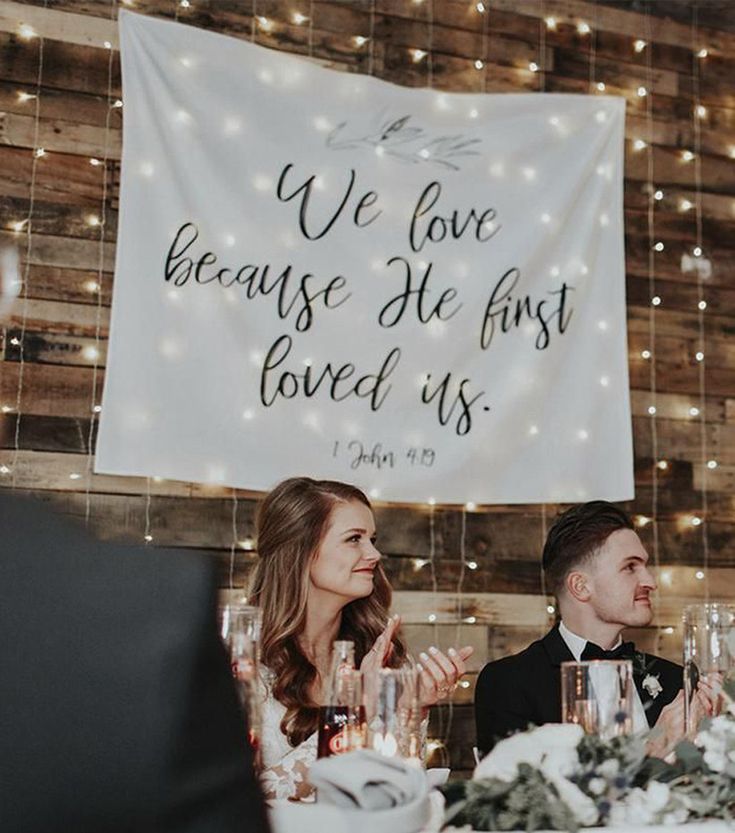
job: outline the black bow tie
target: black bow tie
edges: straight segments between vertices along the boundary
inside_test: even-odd
[[[613,650],[607,651],[593,643],[587,642],[581,656],[581,661],[596,660],[619,660],[634,659],[635,647],[633,642],[623,642]]]

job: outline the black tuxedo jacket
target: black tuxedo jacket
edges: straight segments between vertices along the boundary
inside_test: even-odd
[[[101,544],[41,505],[0,495],[0,827],[4,833],[148,833],[155,830],[191,833],[263,833],[267,825],[227,659],[216,631],[215,584],[210,564],[193,555]]]
[[[561,662],[573,661],[574,657],[555,626],[548,634],[518,654],[489,663],[483,669],[478,678],[475,695],[475,709],[478,749],[486,754],[500,738],[532,726],[561,721]],[[642,654],[644,671],[634,662],[634,679],[650,725],[654,725],[664,707],[675,698],[683,683],[683,670],[681,666],[651,655]],[[663,689],[655,699],[642,687],[642,681],[648,673],[657,676]]]

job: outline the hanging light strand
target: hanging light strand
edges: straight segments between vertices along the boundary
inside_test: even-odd
[[[25,338],[27,325],[28,293],[33,242],[33,216],[35,204],[35,193],[38,164],[43,155],[39,152],[41,94],[44,65],[44,38],[39,36],[38,59],[34,104],[34,123],[28,210],[24,223],[26,239],[25,261],[23,268],[22,291],[21,324],[19,340],[19,362],[15,409],[16,418],[14,436],[13,454],[11,466],[11,485],[14,490],[17,485],[17,472],[20,449],[20,435],[22,415],[22,403],[25,363]],[[44,1],[44,10],[48,5],[47,0]]]
[[[705,600],[709,601],[710,594],[709,575],[708,494],[708,478],[709,474],[708,459],[705,361],[706,357],[705,342],[705,309],[698,302],[698,349],[702,358],[698,362],[700,443],[701,459],[701,514],[702,570],[704,574],[704,584]],[[691,30],[693,107],[692,114],[694,141],[695,212],[696,232],[696,252],[703,253],[702,195],[700,103],[700,62],[698,40],[698,11],[695,3],[692,8],[692,21]],[[703,271],[700,267],[696,271],[699,302],[705,297]]]
[[[107,212],[111,120],[114,100],[112,91],[115,51],[108,49],[107,91],[102,163],[102,190],[98,235],[97,279],[96,284],[97,300],[95,314],[95,328],[93,358],[89,430],[87,440],[87,466],[85,484],[85,522],[89,523],[91,512],[91,490],[93,473],[95,428],[99,412],[98,391],[99,364],[102,320],[102,290],[105,266],[105,251],[106,245],[105,236]],[[110,0],[110,20],[114,22],[116,15],[116,0]]]
[[[539,92],[544,92],[546,84],[546,29],[545,0],[541,0],[539,26],[539,58],[538,62],[539,68],[538,72],[539,80]]]
[[[428,27],[427,44],[427,85],[431,90],[433,87],[433,39],[434,33],[433,29],[434,19],[434,5],[433,0],[429,0],[427,4]]]
[[[314,0],[310,0],[309,8],[308,31],[308,54],[311,59],[313,56],[314,48],[314,44],[313,40],[314,36]]]
[[[656,309],[658,305],[652,302],[649,306],[649,319],[650,363],[649,372],[651,403],[649,407],[651,437],[652,473],[651,522],[652,531],[654,564],[658,570],[659,564],[658,494],[658,442],[656,409],[657,391],[656,346]],[[655,258],[655,202],[653,140],[653,95],[646,95],[646,119],[648,139],[646,147],[648,195],[647,218],[648,246],[648,286],[650,299],[656,299]],[[652,41],[651,17],[649,3],[646,3],[644,17],[647,42],[649,46],[646,50],[646,83],[649,90],[653,87]]]
[[[237,520],[238,510],[238,498],[236,489],[232,488],[231,516],[232,532],[232,539],[230,548],[229,569],[229,580],[228,585],[230,590],[234,590],[234,572],[236,556],[236,552],[239,540]]]
[[[545,573],[541,559],[539,559],[539,567],[541,591],[544,606],[549,614],[548,608],[549,604],[548,597],[549,599]],[[548,532],[547,529],[547,504],[541,503],[541,552],[543,553]],[[541,628],[541,636],[545,635],[548,629],[548,623],[545,621]]]
[[[369,20],[369,31],[368,54],[368,74],[372,76],[374,74],[375,54],[374,44],[375,34],[375,12],[376,0],[371,0]]]
[[[590,91],[594,93],[596,86],[596,64],[597,42],[598,33],[597,32],[597,3],[594,1],[592,13],[592,25],[590,33],[589,73],[589,85]]]

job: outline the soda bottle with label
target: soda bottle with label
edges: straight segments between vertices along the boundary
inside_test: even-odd
[[[319,711],[318,758],[339,754],[364,747],[365,738],[365,712],[362,704],[360,672],[354,666],[354,642],[345,640],[334,641],[330,674],[327,682],[326,697],[326,705],[321,706]]]

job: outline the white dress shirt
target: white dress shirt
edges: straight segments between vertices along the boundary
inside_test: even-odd
[[[573,656],[576,662],[580,662],[583,651],[587,644],[588,640],[574,633],[561,621],[559,625],[559,632]],[[638,692],[637,687],[633,685],[633,732],[649,731],[649,727],[644,708]],[[620,636],[617,642],[610,650],[617,648],[623,642]]]

